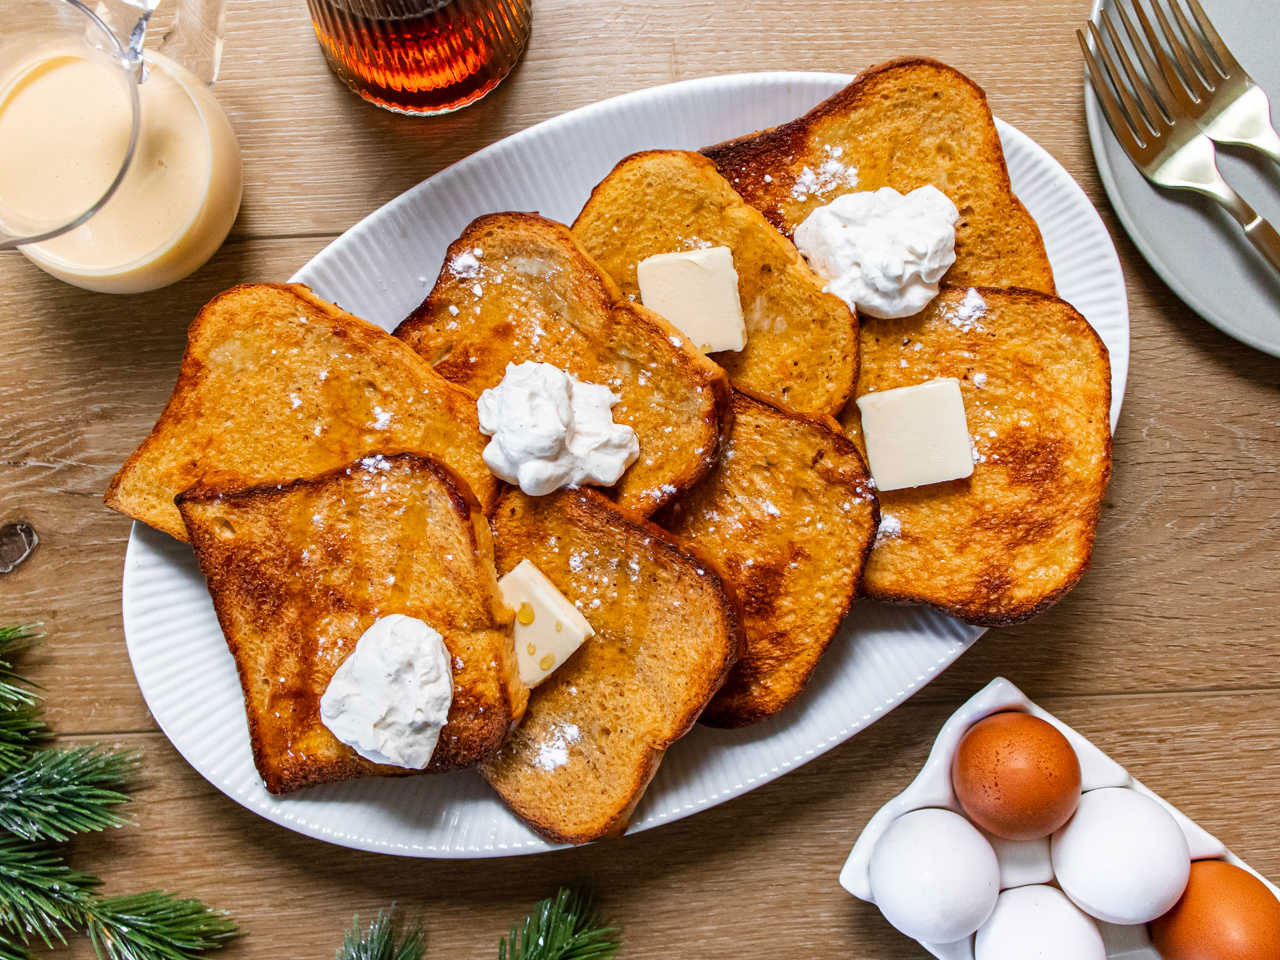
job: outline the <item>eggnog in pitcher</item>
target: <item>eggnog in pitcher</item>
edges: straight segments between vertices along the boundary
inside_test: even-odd
[[[19,248],[25,256],[48,273],[77,286],[102,292],[131,293],[155,289],[179,280],[207,262],[225,238],[237,214],[243,190],[240,150],[228,119],[209,89],[185,68],[159,53],[146,53],[147,74],[140,86],[141,123],[134,155],[122,182],[106,204],[79,227],[51,239]],[[113,63],[68,50],[47,49],[10,73],[0,92],[0,206],[0,213],[45,223],[87,208],[117,174],[132,131],[131,104]]]

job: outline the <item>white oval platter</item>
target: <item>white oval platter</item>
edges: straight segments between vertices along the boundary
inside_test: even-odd
[[[438,270],[447,246],[476,215],[498,210],[536,210],[559,221],[572,221],[592,188],[625,154],[652,147],[697,148],[793,118],[850,82],[845,74],[783,72],[710,77],[648,89],[578,109],[515,134],[438,173],[353,226],[299,270],[293,279],[389,330],[423,299]],[[238,678],[193,556],[187,545],[135,523],[126,557],[123,582],[123,614],[128,650],[144,698],[162,730],[197,771],[228,796],[264,817],[297,832],[348,847],[407,856],[446,858],[487,857],[541,852],[553,848],[512,817],[476,775],[469,773],[390,780],[370,779],[315,788],[282,798],[267,794],[253,766]],[[698,728],[670,750],[630,826],[632,835],[705,810],[780,776],[848,739],[929,683],[984,632],[925,609],[856,604],[801,701],[782,716],[743,731]],[[1112,241],[1082,189],[1047,152],[1011,126],[999,123],[1014,189],[1041,226],[1061,294],[1087,317],[1111,351],[1114,425],[1123,395],[1129,355],[1129,324],[1123,277]]]

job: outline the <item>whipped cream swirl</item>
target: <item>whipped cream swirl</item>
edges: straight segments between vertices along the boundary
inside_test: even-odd
[[[332,678],[320,701],[321,722],[341,741],[372,762],[419,770],[427,767],[447,719],[453,696],[451,657],[439,632],[418,618],[395,614],[379,618],[367,629]]]
[[[481,431],[492,438],[482,453],[488,469],[504,480],[518,485],[527,494],[541,496],[562,488],[585,484],[612,485],[639,456],[639,445],[633,428],[614,422],[611,410],[621,398],[605,386],[581,381],[552,364],[540,362],[509,363],[502,382],[480,394],[477,407]]]
[[[955,261],[955,224],[959,217],[955,204],[931,184],[904,195],[888,186],[875,191],[845,193],[813,211],[795,230],[794,241],[815,272],[827,282],[827,290],[857,309],[877,318],[909,317],[923,309],[939,292],[939,281]]]

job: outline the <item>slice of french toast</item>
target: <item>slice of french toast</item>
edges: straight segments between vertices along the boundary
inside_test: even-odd
[[[708,246],[726,246],[732,251],[747,334],[744,350],[711,353],[736,386],[748,389],[802,412],[836,415],[844,406],[856,381],[858,358],[857,319],[844,301],[824,291],[824,282],[813,273],[793,245],[740,196],[704,156],[686,151],[663,150],[638,153],[623,159],[595,189],[573,226],[575,236],[629,298],[639,299],[636,265],[648,256]]]
[[[1086,320],[1066,302],[1034,291],[947,288],[917,316],[865,325],[861,334],[863,359],[857,395],[948,377],[959,379],[975,455],[973,474],[968,479],[879,493],[882,525],[865,571],[864,592],[874,599],[928,604],[971,623],[991,626],[1026,620],[1052,605],[1075,585],[1088,565],[1111,466],[1110,367],[1106,347]],[[857,405],[851,402],[841,420],[853,440],[863,449]]]
[[[454,473],[435,459],[405,453],[367,456],[346,467],[289,483],[236,490],[202,487],[181,494],[177,501],[241,680],[255,764],[270,793],[369,775],[394,776],[420,772],[369,762],[336,738],[320,720],[320,701],[332,677],[367,628],[383,615],[402,614],[420,619],[440,632],[452,659],[454,694],[447,720],[427,770],[437,772],[472,766],[494,753],[523,714],[529,692],[519,679],[512,639],[512,612],[502,603],[496,580],[491,534],[476,499]]]
[[[424,302],[394,332],[430,362],[441,375],[476,395],[502,380],[508,364],[534,360],[551,363],[583,381],[606,385],[622,398],[612,410],[614,420],[634,428],[641,449],[638,457],[611,491],[619,504],[646,516],[704,475],[717,456],[728,391],[728,376],[659,315],[625,299],[563,225],[533,214],[503,213],[480,217],[450,246],[437,283]]]
[[[1053,294],[1053,274],[1038,226],[1012,191],[1001,143],[983,90],[961,72],[934,60],[915,57],[890,61],[862,72],[846,87],[794,121],[704,150],[737,191],[789,237],[811,211],[846,192],[891,187],[903,193],[931,183],[951,199],[961,214],[956,226],[956,261],[944,279],[954,284],[1019,287]]]
[[[436,455],[461,475],[485,507],[492,503],[499,485],[480,457],[486,440],[479,430],[474,398],[436,374],[418,355],[381,329],[323,300],[300,284],[244,284],[220,293],[203,307],[189,328],[188,342],[175,388],[152,432],[115,475],[104,497],[108,506],[179,539],[188,535],[173,501],[177,494],[205,480],[230,488],[307,477],[348,463],[369,450],[408,450]]]
[[[864,567],[880,518],[868,471],[859,452],[830,417],[805,417],[735,389],[732,402],[733,422],[723,457],[710,475],[656,516],[657,522],[719,562],[743,606],[747,648],[722,688],[702,715],[702,722],[717,726],[745,726],[778,713],[801,693],[859,592]]]
[[[499,571],[504,573],[526,558],[536,565],[588,619],[596,633],[531,694],[524,721],[497,754],[481,766],[481,772],[507,805],[534,830],[554,842],[581,843],[622,832],[668,747],[690,729],[735,662],[744,643],[739,609],[716,567],[670,535],[589,489],[567,490],[535,499],[511,488],[502,495],[491,517]]]

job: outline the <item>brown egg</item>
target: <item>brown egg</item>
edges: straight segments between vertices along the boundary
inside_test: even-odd
[[[1280,903],[1267,887],[1249,872],[1222,861],[1205,860],[1193,862],[1186,891],[1172,910],[1150,924],[1151,937],[1163,960],[1280,960]]]
[[[1045,837],[1069,821],[1078,804],[1082,785],[1079,760],[1067,739],[1053,725],[1024,712],[1001,712],[988,717],[971,727],[959,744],[952,766],[952,781],[960,805],[973,822],[994,835],[1011,840],[1024,841]]]

